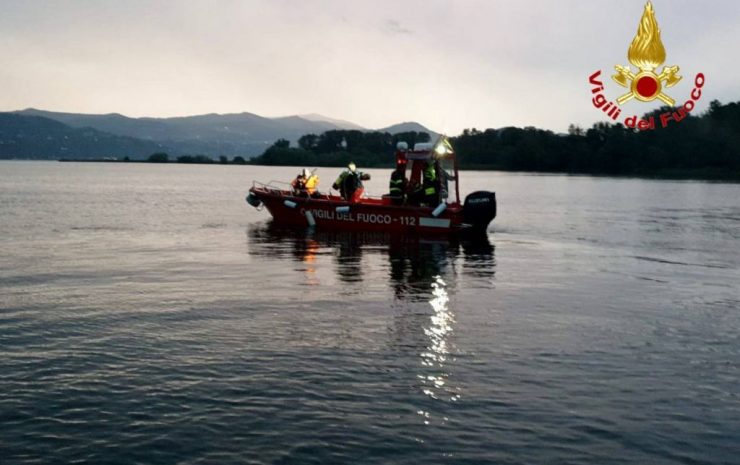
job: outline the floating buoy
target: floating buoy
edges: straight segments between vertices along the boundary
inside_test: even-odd
[[[306,212],[305,210],[305,216],[307,220],[309,227],[312,227],[316,225],[316,222],[313,215],[311,211],[307,210]]]
[[[442,202],[431,212],[432,216],[435,217],[439,216],[440,214],[446,210],[447,206],[446,202]]]

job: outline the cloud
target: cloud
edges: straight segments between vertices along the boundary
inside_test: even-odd
[[[413,34],[413,30],[403,27],[397,20],[389,19],[384,23],[383,30],[392,34]]]
[[[449,0],[365,1],[317,0],[302,3],[288,0],[222,0],[216,9],[209,0],[130,0],[124,3],[111,0],[40,0],[34,1],[2,0],[0,25],[0,111],[34,107],[60,111],[102,113],[116,112],[134,116],[165,116],[246,111],[266,116],[319,113],[372,128],[415,119],[434,130],[455,134],[467,127],[537,126],[564,132],[571,123],[586,127],[605,118],[592,105],[587,77],[599,68],[606,77],[617,63],[626,64],[626,55],[646,0],[614,2],[523,0],[468,0],[460,3]],[[670,91],[677,100],[687,98],[695,73],[704,71],[708,82],[696,112],[702,111],[713,98],[724,102],[740,100],[740,64],[730,59],[730,44],[740,43],[740,13],[735,0],[718,0],[709,5],[689,0],[653,0],[670,64],[679,65],[685,79]],[[628,102],[624,114],[651,111],[651,104]],[[609,79],[608,98],[615,98],[620,90]]]

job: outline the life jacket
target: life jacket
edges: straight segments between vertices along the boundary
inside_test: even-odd
[[[319,184],[319,179],[317,175],[312,175],[305,181],[304,185],[305,189],[309,194],[313,194],[316,192],[318,184]]]
[[[423,174],[423,188],[425,196],[431,196],[437,194],[437,179],[436,166],[430,162],[424,169]]]

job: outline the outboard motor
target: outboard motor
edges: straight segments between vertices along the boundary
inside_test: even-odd
[[[484,231],[486,230],[489,224],[495,217],[497,212],[497,208],[495,192],[481,191],[477,191],[468,195],[465,199],[463,210],[464,222],[471,225],[474,229]]]

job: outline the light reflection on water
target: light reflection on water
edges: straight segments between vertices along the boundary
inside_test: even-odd
[[[387,265],[389,272],[389,286],[394,289],[394,301],[389,305],[396,313],[394,325],[388,329],[393,347],[412,348],[417,355],[419,365],[416,371],[417,392],[432,403],[419,400],[425,407],[416,411],[428,426],[434,421],[444,425],[451,413],[448,406],[443,407],[438,415],[435,407],[440,403],[451,404],[461,399],[462,388],[451,381],[451,368],[455,361],[455,348],[452,336],[455,318],[450,292],[454,292],[457,279],[464,275],[488,284],[495,274],[494,249],[486,235],[460,239],[446,237],[428,238],[394,236],[390,234],[290,229],[267,223],[249,226],[250,254],[293,260],[306,279],[301,284],[332,287],[332,280],[338,280],[338,291],[347,295],[361,294],[353,289],[377,278],[372,271]],[[332,264],[333,273],[327,273],[327,264]],[[385,258],[388,263],[376,262]]]
[[[457,401],[460,397],[460,389],[449,386],[449,375],[447,365],[454,361],[453,346],[449,339],[453,330],[454,314],[449,306],[450,300],[447,290],[447,284],[439,274],[431,285],[432,298],[429,303],[433,310],[428,327],[424,327],[424,333],[428,338],[428,345],[425,351],[420,354],[422,370],[418,377],[423,385],[422,392],[431,398],[437,400]],[[421,410],[417,412],[424,417],[424,423],[429,425],[430,411]],[[443,417],[441,421],[446,421],[448,417]]]

